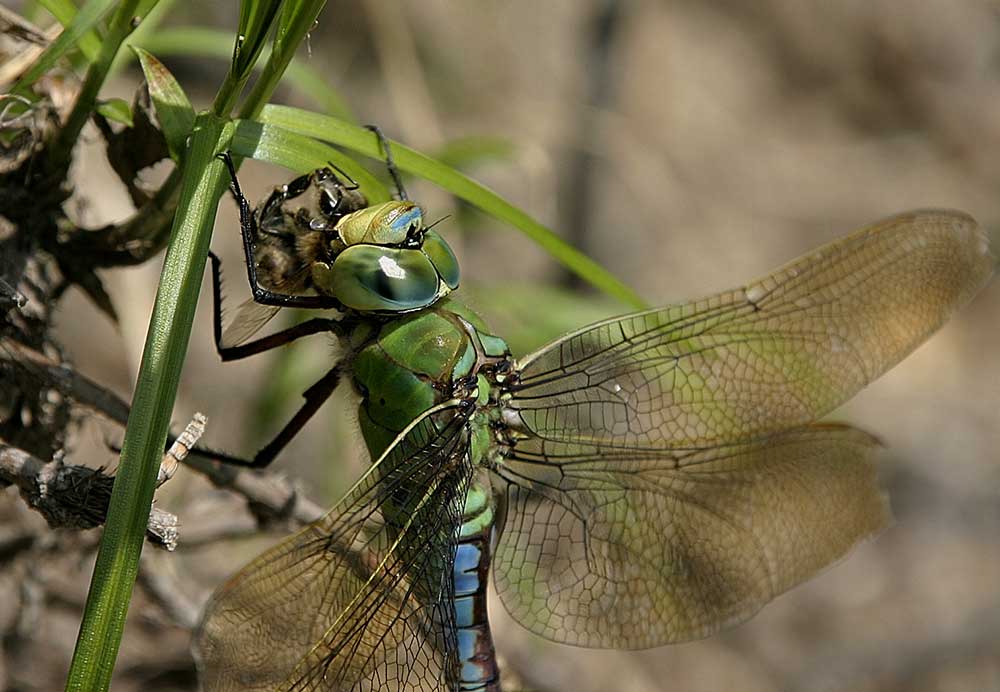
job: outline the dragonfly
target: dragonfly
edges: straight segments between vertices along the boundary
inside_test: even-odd
[[[265,466],[343,378],[360,396],[358,421],[373,464],[328,514],[248,563],[213,594],[193,644],[204,690],[430,690],[499,692],[502,686],[486,610],[490,574],[501,603],[519,624],[548,640],[585,647],[640,649],[703,638],[747,620],[773,598],[806,580],[888,525],[890,509],[875,476],[876,437],[852,426],[818,421],[913,351],[986,284],[995,268],[986,235],[970,216],[955,210],[919,210],[896,215],[847,235],[742,286],[705,298],[611,318],[572,332],[520,358],[458,297],[459,263],[442,237],[424,226],[422,209],[404,198],[372,206],[329,168],[282,187],[255,213],[233,178],[256,314],[268,315],[281,306],[329,308],[336,313],[245,344],[263,322],[258,316],[224,332],[219,312],[218,261],[213,259],[217,344],[224,358],[242,357],[308,334],[330,331],[345,344],[343,359],[307,393],[302,411],[249,463]],[[258,271],[272,254],[293,272]],[[301,195],[325,201],[291,213]]]

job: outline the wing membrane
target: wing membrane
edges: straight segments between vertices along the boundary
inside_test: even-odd
[[[865,433],[845,426],[826,425],[801,428],[752,442],[688,452],[650,451],[638,456],[611,449],[537,440],[506,463],[502,475],[514,482],[509,486],[507,519],[494,558],[495,581],[502,601],[513,617],[534,632],[552,640],[583,646],[626,648],[644,648],[709,636],[724,627],[745,620],[777,595],[808,578],[844,554],[859,541],[881,530],[890,519],[886,500],[879,491],[872,455],[878,441]],[[537,472],[544,462],[547,478]]]
[[[280,310],[279,306],[264,305],[256,302],[252,299],[248,299],[237,308],[235,316],[231,323],[226,326],[222,333],[221,346],[226,348],[238,346],[248,340],[268,323]]]
[[[205,690],[447,690],[457,670],[454,616],[451,604],[453,551],[470,474],[464,416],[451,409],[423,417],[411,427],[328,515],[254,560],[219,590],[210,603],[194,644]]]
[[[506,520],[494,562],[497,586],[508,612],[530,629],[550,639],[587,646],[639,648],[703,637],[750,616],[768,601],[844,554],[853,544],[883,527],[889,515],[876,483],[871,454],[875,441],[860,431],[838,426],[805,426],[836,407],[913,350],[986,283],[994,268],[984,233],[968,215],[950,211],[918,211],[891,218],[821,248],[744,287],[698,301],[608,320],[575,332],[523,360],[513,379],[506,418],[519,435],[498,473],[510,482]]]
[[[809,423],[836,407],[911,352],[987,282],[993,268],[984,233],[970,216],[953,211],[922,211],[896,216],[825,246],[748,285],[705,299],[608,320],[571,334],[525,359],[511,403],[531,432],[546,439],[587,440],[625,449],[683,449],[731,443]]]

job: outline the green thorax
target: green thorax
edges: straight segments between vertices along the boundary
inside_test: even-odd
[[[354,385],[363,397],[358,412],[361,430],[373,460],[378,458],[401,431],[428,408],[449,398],[455,382],[473,374],[477,364],[477,350],[487,357],[501,357],[508,351],[504,340],[488,333],[482,318],[454,298],[448,298],[427,309],[384,323],[374,337],[355,355],[352,365]],[[484,389],[488,384],[481,378]]]

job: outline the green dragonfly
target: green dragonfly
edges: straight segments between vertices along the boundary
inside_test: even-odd
[[[702,638],[748,619],[771,599],[807,579],[886,526],[890,512],[875,479],[876,438],[850,426],[816,422],[915,349],[987,283],[994,265],[985,235],[969,215],[949,210],[914,211],[895,216],[843,237],[741,287],[699,300],[625,315],[580,329],[521,359],[452,293],[459,283],[458,262],[442,237],[424,226],[421,208],[404,199],[370,207],[345,177],[325,168],[279,188],[255,213],[235,183],[253,300],[225,332],[219,314],[219,264],[214,258],[217,345],[225,360],[250,355],[308,334],[331,332],[344,344],[344,359],[306,393],[306,405],[251,463],[267,465],[343,378],[360,394],[359,423],[374,464],[326,516],[253,560],[214,594],[194,641],[205,690],[501,690],[486,610],[488,574],[506,610],[523,626],[547,639],[580,646],[637,649]],[[314,319],[256,341],[246,341],[282,306],[336,309],[336,317]]]

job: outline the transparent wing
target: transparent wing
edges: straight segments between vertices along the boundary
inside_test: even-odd
[[[825,246],[744,287],[701,300],[607,320],[566,336],[523,361],[510,405],[533,435],[554,440],[592,440],[627,449],[675,449],[727,444],[811,422],[842,403],[913,350],[986,283],[994,267],[985,235],[972,218],[955,211],[917,211],[891,218]]]
[[[266,325],[280,310],[279,306],[262,305],[249,298],[237,308],[235,317],[223,330],[221,341],[221,346],[225,348],[237,346],[245,342]]]
[[[598,446],[585,449],[560,442],[542,445],[531,455],[518,453],[501,474],[516,483],[509,486],[507,517],[494,559],[495,582],[502,602],[513,617],[535,633],[556,641],[592,647],[643,648],[704,637],[750,617],[770,600],[841,557],[860,540],[881,530],[889,520],[888,505],[879,490],[872,455],[878,441],[861,431],[843,426],[817,426],[797,429],[753,442],[689,452],[626,453]],[[518,471],[544,463],[550,477],[526,483]]]
[[[457,669],[454,615],[451,603],[453,551],[471,471],[467,450],[466,417],[452,408],[418,420],[328,515],[254,560],[220,589],[211,599],[194,642],[204,691],[267,690],[452,690]]]
[[[530,629],[552,639],[590,646],[643,647],[705,636],[728,624],[743,620],[776,595],[814,573],[883,525],[886,515],[871,469],[869,437],[846,428],[800,428],[830,411],[913,350],[986,283],[994,267],[984,234],[971,218],[957,211],[919,211],[891,218],[824,247],[747,286],[706,299],[608,320],[573,333],[523,360],[512,380],[505,420],[520,437],[499,471],[512,484],[505,527],[494,564],[498,587],[507,610]]]

